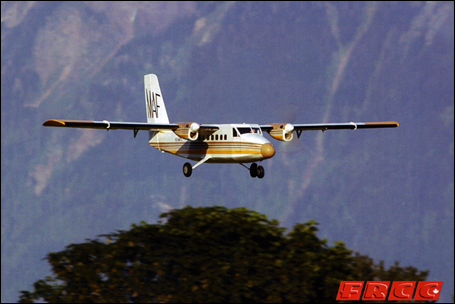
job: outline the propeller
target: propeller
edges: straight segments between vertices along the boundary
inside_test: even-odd
[[[294,126],[292,125],[295,121],[299,115],[301,111],[302,105],[294,102],[286,102],[279,106],[278,112],[279,122],[287,123],[285,127],[285,131],[289,132],[294,130]],[[293,139],[288,142],[279,142],[279,147],[280,153],[292,154],[297,153],[301,153],[305,148],[301,140],[297,139],[296,133]]]

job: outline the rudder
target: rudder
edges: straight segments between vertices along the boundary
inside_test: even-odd
[[[168,124],[169,120],[160,88],[157,76],[154,74],[148,74],[144,76],[145,98],[147,117],[147,123],[161,123]]]

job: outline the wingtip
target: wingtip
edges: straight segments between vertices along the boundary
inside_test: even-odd
[[[388,122],[369,122],[365,123],[365,125],[373,128],[377,127],[381,128],[394,127],[398,127],[399,125],[399,123],[394,121],[390,122],[390,121]]]
[[[399,125],[399,123],[394,121],[395,122],[389,122],[385,123],[393,127],[398,127]]]
[[[65,126],[65,122],[63,121],[52,119],[48,120],[43,123],[43,126],[50,127],[58,127]]]

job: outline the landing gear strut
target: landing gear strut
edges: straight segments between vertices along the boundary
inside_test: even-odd
[[[253,163],[250,167],[250,176],[253,178],[257,177],[261,179],[264,177],[265,173],[265,172],[263,167],[259,165],[259,166],[255,163]]]
[[[212,158],[212,156],[211,155],[207,155],[192,167],[190,163],[186,162],[183,167],[183,172],[186,177],[190,177],[192,173],[192,170],[196,168],[200,165],[206,162]]]

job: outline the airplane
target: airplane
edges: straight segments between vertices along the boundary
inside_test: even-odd
[[[275,149],[271,142],[263,136],[265,131],[273,138],[280,141],[288,142],[292,140],[295,132],[299,139],[303,131],[318,130],[323,131],[345,129],[355,130],[359,129],[390,128],[399,127],[398,122],[365,122],[298,124],[285,123],[255,124],[238,123],[228,124],[199,124],[195,122],[188,122],[170,123],[158,80],[155,74],[144,75],[145,98],[147,122],[125,122],[97,121],[61,120],[51,119],[44,122],[43,126],[50,127],[61,127],[99,129],[113,130],[120,129],[133,130],[135,138],[139,130],[149,131],[149,145],[161,151],[175,155],[198,162],[193,165],[187,162],[183,166],[183,175],[190,178],[194,169],[205,163],[237,163],[248,169],[251,177],[263,178],[265,174],[264,168],[259,164],[264,160],[275,156]],[[244,164],[251,164],[249,167]]]

